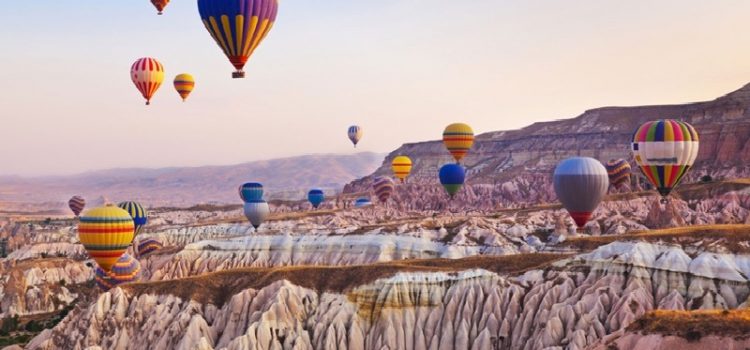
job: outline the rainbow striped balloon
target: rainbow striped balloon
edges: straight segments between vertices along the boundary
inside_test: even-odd
[[[443,133],[443,142],[448,150],[453,156],[457,163],[461,161],[472,147],[474,142],[474,133],[472,129],[469,125],[462,123],[455,123],[447,126]]]
[[[378,198],[381,203],[385,203],[391,196],[394,190],[394,182],[388,177],[379,177],[373,182],[373,187],[375,194]]]
[[[139,241],[136,247],[136,252],[139,257],[142,257],[153,252],[163,249],[163,244],[157,240],[152,238],[147,238]]]
[[[193,90],[195,85],[195,81],[192,75],[185,73],[183,73],[176,76],[173,83],[176,90],[181,97],[184,102],[188,97]]]
[[[205,27],[236,69],[232,74],[232,78],[245,78],[243,68],[250,57],[273,27],[278,11],[278,0],[198,0],[199,13]]]
[[[663,197],[668,196],[673,189],[678,185],[694,163],[698,155],[699,147],[699,136],[693,126],[685,122],[668,119],[647,122],[642,125],[634,132],[632,145],[633,157],[645,175]]]
[[[140,262],[126,253],[120,257],[112,268],[112,270],[108,272],[99,267],[96,268],[95,273],[95,281],[98,287],[104,291],[108,291],[110,289],[122,284],[137,281],[139,277],[141,269]]]
[[[131,67],[130,75],[133,82],[142,95],[146,100],[146,105],[150,105],[150,100],[161,85],[164,79],[165,73],[163,65],[159,61],[154,58],[145,57],[137,60]]]
[[[615,160],[613,159],[604,164],[608,174],[610,184],[615,187],[620,188],[624,185],[630,182],[631,172],[631,167],[627,160],[623,159],[619,159]]]
[[[91,209],[84,213],[79,222],[78,227],[78,235],[79,239],[89,254],[103,270],[110,271],[117,260],[121,257],[132,242],[134,235],[134,224],[133,220],[128,212],[120,208],[113,206],[107,206]]]
[[[398,156],[393,159],[392,164],[392,170],[397,178],[404,184],[406,177],[408,177],[411,171],[412,167],[412,162],[410,158],[406,156]]]
[[[137,202],[131,201],[123,202],[118,204],[118,207],[128,212],[134,221],[135,231],[136,236],[140,233],[143,227],[147,224],[148,220],[148,214],[146,210],[142,205]]]

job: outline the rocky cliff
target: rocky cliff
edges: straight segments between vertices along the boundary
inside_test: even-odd
[[[27,349],[82,349],[93,345],[108,349],[138,349],[147,347],[189,349],[497,349],[585,348],[612,333],[623,329],[652,309],[732,309],[746,306],[750,289],[750,260],[749,256],[704,252],[691,257],[680,246],[617,242],[544,268],[535,268],[516,275],[482,269],[471,269],[459,272],[402,272],[362,284],[362,269],[325,269],[327,275],[342,274],[337,278],[325,278],[327,284],[317,286],[311,281],[320,280],[321,271],[298,272],[283,267],[266,272],[237,270],[194,279],[132,285],[103,294],[91,305],[77,308],[60,324],[31,341]]]
[[[686,182],[690,182],[707,173],[715,178],[734,178],[750,176],[750,84],[742,88],[712,101],[678,105],[630,107],[607,107],[590,110],[575,118],[534,124],[518,130],[489,132],[478,135],[475,144],[463,162],[468,171],[467,182],[471,191],[484,194],[471,203],[477,205],[490,203],[508,205],[521,202],[536,203],[554,201],[554,195],[549,184],[554,167],[561,160],[571,156],[589,156],[604,161],[615,158],[631,159],[630,139],[637,126],[646,121],[662,118],[673,118],[690,122],[699,131],[701,144],[699,157]],[[346,185],[345,191],[350,193],[368,191],[373,177],[391,174],[390,163],[396,155],[407,155],[413,159],[414,165],[409,181],[415,188],[411,190],[407,187],[408,197],[418,200],[420,193],[439,192],[437,174],[440,165],[453,161],[440,140],[428,142],[406,144],[388,155],[380,168],[371,175]]]

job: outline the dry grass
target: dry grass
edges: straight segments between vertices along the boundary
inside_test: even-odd
[[[695,341],[706,335],[711,335],[741,337],[750,337],[750,309],[739,309],[737,310],[711,310],[679,311],[657,310],[648,313],[628,326],[627,330],[633,332],[640,332],[648,334],[654,334],[675,335],[685,338],[689,341]]]
[[[128,291],[137,295],[150,293],[157,294],[172,294],[185,299],[192,299],[202,303],[211,303],[215,305],[222,305],[233,295],[247,288],[259,289],[280,280],[287,280],[297,285],[321,292],[326,291],[342,293],[380,278],[389,277],[399,272],[453,272],[476,268],[481,268],[501,274],[518,274],[531,269],[545,268],[553,262],[571,256],[566,254],[525,254],[513,256],[480,256],[461,259],[435,259],[403,260],[367,265],[343,266],[293,266],[266,268],[244,268],[217,272],[199,276],[167,281],[136,283],[123,286]]]
[[[746,244],[750,241],[750,225],[738,224],[729,225],[701,225],[637,232],[620,235],[570,238],[560,245],[582,251],[589,251],[601,246],[617,241],[637,241],[674,243],[684,245],[695,244],[699,247],[708,248],[713,244],[717,243],[726,248],[733,253],[738,254],[750,253],[750,246]]]

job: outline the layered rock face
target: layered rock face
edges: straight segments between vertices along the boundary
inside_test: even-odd
[[[90,346],[114,349],[164,348],[187,349],[498,349],[585,348],[611,333],[621,330],[647,311],[657,308],[670,309],[734,308],[746,306],[750,289],[747,277],[750,273],[750,257],[705,252],[691,256],[678,246],[617,242],[559,263],[545,270],[533,270],[519,276],[500,276],[484,270],[469,270],[457,273],[402,273],[364,285],[353,286],[344,293],[314,291],[282,280],[258,289],[247,289],[227,297],[223,306],[204,301],[183,300],[169,293],[168,288],[158,292],[135,293],[133,289],[117,289],[103,294],[91,306],[78,308],[53,330],[44,332],[28,345],[27,349],[83,349]]]
[[[715,177],[733,178],[750,176],[750,91],[750,84],[738,90],[712,101],[680,105],[629,107],[609,107],[590,110],[573,119],[533,124],[520,130],[491,132],[479,135],[473,148],[463,162],[467,169],[468,192],[473,192],[489,203],[511,204],[520,202],[535,203],[554,201],[554,195],[550,188],[551,175],[556,164],[563,159],[573,156],[588,156],[604,161],[620,158],[631,159],[630,144],[632,133],[642,122],[662,118],[679,119],[691,123],[699,131],[701,144],[698,160],[685,181],[690,182],[707,173]],[[437,184],[437,173],[440,166],[453,161],[440,140],[404,145],[387,156],[380,168],[370,176],[350,183],[343,192],[352,193],[366,191],[375,176],[391,175],[390,163],[397,155],[408,155],[415,161],[409,183],[421,185],[420,192],[439,191]]]
[[[31,260],[13,264],[9,267],[0,267],[0,318],[16,315],[25,316],[50,313],[61,310],[70,304],[79,297],[78,289],[93,279],[93,270],[82,262],[62,258],[50,259]]]

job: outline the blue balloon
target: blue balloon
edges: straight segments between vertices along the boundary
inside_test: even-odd
[[[318,189],[311,189],[308,193],[308,200],[313,206],[313,207],[317,209],[321,203],[325,200],[324,192],[322,190]]]
[[[360,197],[362,198],[358,198],[355,202],[355,208],[361,208],[373,205],[370,199],[365,197]]]
[[[244,202],[249,203],[247,202],[262,200],[264,192],[263,185],[259,183],[253,183],[246,183],[239,187],[239,192],[240,196]]]
[[[443,186],[451,197],[452,198],[460,189],[463,185],[465,181],[465,170],[463,166],[456,164],[451,163],[443,166],[439,171],[439,175],[440,181]]]

